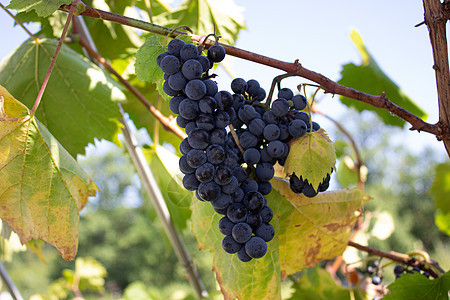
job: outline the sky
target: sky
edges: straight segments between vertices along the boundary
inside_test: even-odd
[[[395,82],[423,109],[428,113],[428,122],[435,123],[438,119],[438,105],[431,47],[426,26],[413,27],[424,19],[422,1],[398,0],[394,1],[382,0],[375,1],[361,0],[319,1],[293,0],[284,1],[250,0],[241,1],[235,0],[236,4],[242,7],[247,29],[241,31],[236,46],[240,48],[289,62],[298,59],[303,66],[335,80],[339,79],[342,65],[351,62],[359,65],[360,57],[349,36],[352,29],[359,32],[368,50],[386,74]],[[267,91],[274,76],[282,73],[278,70],[236,58],[227,57],[225,62],[235,76],[247,79],[256,78]],[[0,57],[4,57],[27,38],[26,34],[19,26],[13,27],[13,21],[4,11],[0,10],[0,37],[2,41],[0,49]],[[444,147],[431,134],[411,132],[405,129],[406,133],[400,141],[408,143],[413,151],[422,149],[429,144],[445,155]],[[346,114],[346,110],[335,97],[321,96],[320,109],[336,118]],[[229,89],[231,78],[219,68],[217,81],[220,89]],[[300,78],[291,78],[283,81],[283,85],[294,90],[298,84],[306,82]],[[326,120],[318,118],[319,123],[327,125]],[[172,2],[174,7],[182,1],[177,0]],[[6,6],[10,1],[0,1]]]

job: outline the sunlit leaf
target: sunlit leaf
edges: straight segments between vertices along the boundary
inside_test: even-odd
[[[94,138],[114,141],[121,128],[116,119],[121,116],[117,107],[117,102],[124,101],[125,97],[118,83],[113,80],[110,75],[69,48],[63,45],[59,54],[42,100],[36,115],[72,156],[76,157],[76,154],[83,154],[87,145],[94,142]],[[58,41],[44,39],[37,42],[29,39],[0,63],[0,83],[30,108],[32,107],[52,59]]]
[[[84,207],[89,196],[95,196],[97,187],[81,168],[73,158],[50,133],[45,126],[34,117],[29,115],[26,107],[10,95],[4,88],[0,86],[0,218],[8,223],[19,236],[22,244],[34,239],[40,239],[49,243],[56,247],[64,259],[70,260],[74,258],[77,252],[78,238],[79,211]]]
[[[335,167],[336,156],[335,154],[334,147],[323,129],[319,129],[318,131],[306,134],[301,138],[293,140],[290,144],[290,151],[284,166],[286,174],[290,175],[294,173],[300,178],[300,174],[305,181],[306,178],[316,191],[318,186]]]
[[[344,252],[355,222],[360,214],[359,209],[372,198],[358,189],[331,191],[320,193],[312,199],[300,194],[295,194],[290,188],[288,180],[275,179],[271,181],[275,190],[269,195],[268,199],[279,223],[275,228],[278,236],[281,270],[283,277],[296,272],[305,267],[315,266],[321,260],[334,258]]]
[[[6,7],[15,10],[22,11],[26,11],[35,10],[38,15],[42,17],[46,17],[50,15],[57,10],[62,5],[67,5],[71,3],[71,0],[11,0],[10,4]]]
[[[388,286],[388,289],[393,293],[386,294],[382,299],[391,300],[429,300],[449,300],[450,280],[450,272],[445,273],[444,275],[436,279],[432,280],[417,272],[412,274],[405,273],[393,283]]]
[[[352,63],[344,65],[341,73],[342,77],[337,83],[356,89],[369,94],[376,95],[381,95],[384,91],[387,98],[391,101],[415,115],[421,118],[426,119],[426,112],[422,109],[393,82],[388,75],[385,74],[368,51],[363,43],[362,39],[356,31],[352,31],[351,37],[362,57],[362,62],[359,66]],[[384,109],[378,108],[360,101],[340,96],[341,102],[346,105],[355,108],[359,111],[368,110],[376,112],[381,118],[385,124],[398,126],[402,127],[405,123],[405,121]]]

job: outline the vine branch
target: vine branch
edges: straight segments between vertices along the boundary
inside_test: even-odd
[[[441,127],[445,148],[450,155],[450,140],[449,136],[450,126],[450,79],[446,33],[446,23],[450,15],[450,2],[445,0],[443,4],[438,0],[423,0],[423,3],[425,15],[425,22],[428,28],[433,54],[434,63],[433,68],[435,72],[438,95],[439,111],[439,123],[443,125]]]
[[[297,76],[305,78],[314,82],[322,86],[326,93],[336,94],[366,103],[375,107],[381,108],[386,110],[408,122],[413,126],[409,130],[423,131],[436,135],[439,140],[445,140],[450,142],[450,130],[447,124],[440,122],[433,124],[428,123],[389,100],[384,94],[378,95],[371,95],[352,88],[346,87],[335,82],[323,75],[303,67],[298,61],[291,63],[282,61],[221,43],[220,43],[225,49],[227,54],[233,56],[264,65],[282,70],[293,76]],[[85,10],[79,14],[82,15],[107,20],[162,35],[168,35],[171,37],[175,37],[179,35],[189,35],[193,41],[199,42],[204,40],[204,36],[192,35],[179,31],[173,31],[169,28],[120,15],[85,6]],[[205,45],[206,49],[216,42],[209,39]],[[59,8],[63,11],[68,11],[68,6],[66,5]]]
[[[165,116],[152,104],[133,86],[126,80],[108,63],[106,61],[101,55],[94,50],[84,38],[80,38],[79,41],[80,45],[96,60],[102,65],[111,73],[118,78],[119,81],[132,93],[137,97],[140,102],[144,104],[153,115],[159,120],[166,130],[170,130],[175,134],[182,139],[187,137],[186,133],[178,127],[173,118],[171,119]]]

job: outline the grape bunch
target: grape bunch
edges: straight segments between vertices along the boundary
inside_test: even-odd
[[[293,138],[301,137],[308,131],[314,131],[320,128],[318,124],[310,121],[308,114],[302,111],[306,106],[306,98],[301,95],[294,95],[290,89],[284,88],[279,90],[278,97],[269,108],[264,102],[267,93],[254,78],[247,81],[241,78],[234,79],[231,84],[232,94],[227,91],[219,91],[217,84],[208,73],[214,64],[222,61],[226,54],[224,48],[218,44],[210,46],[205,57],[195,45],[187,44],[179,39],[173,39],[168,45],[168,50],[157,57],[157,64],[164,73],[163,92],[172,97],[169,103],[170,110],[177,115],[176,123],[184,129],[188,137],[180,143],[180,151],[183,155],[179,161],[180,170],[184,174],[183,185],[187,190],[194,191],[198,200],[210,203],[215,211],[223,216],[219,223],[219,231],[226,236],[222,240],[222,248],[230,254],[237,253],[238,258],[244,262],[263,257],[267,251],[267,243],[273,239],[275,231],[270,222],[274,214],[267,204],[266,195],[272,191],[271,180],[275,174],[274,165],[278,163],[283,166],[289,152],[288,142]],[[325,190],[328,185],[324,183],[320,190]],[[309,195],[303,187],[302,191],[305,195]]]
[[[416,272],[423,275],[428,278],[430,277],[430,274],[428,272],[424,271],[417,267],[415,267],[407,268],[410,266],[396,265],[394,269],[394,273],[396,278],[400,278],[403,273],[410,273],[412,274]]]

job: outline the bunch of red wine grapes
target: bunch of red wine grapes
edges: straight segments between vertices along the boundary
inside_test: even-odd
[[[270,109],[266,108],[262,102],[266,97],[266,93],[256,80],[234,79],[231,84],[232,94],[226,91],[218,91],[217,83],[210,78],[209,71],[213,65],[223,60],[226,54],[222,45],[216,44],[208,49],[207,56],[203,56],[195,45],[187,44],[182,39],[172,39],[168,45],[168,50],[157,57],[157,64],[164,73],[164,92],[172,97],[169,103],[171,111],[178,115],[176,119],[178,125],[183,128],[188,136],[180,145],[180,150],[183,155],[179,161],[180,170],[184,174],[183,185],[187,190],[195,191],[198,200],[209,202],[216,212],[224,216],[219,223],[219,229],[225,236],[222,242],[223,249],[230,254],[237,253],[238,258],[244,262],[263,257],[267,251],[267,243],[273,239],[275,232],[270,222],[274,214],[267,204],[266,195],[271,192],[272,187],[270,181],[274,175],[274,166],[277,162],[283,166],[289,152],[288,141],[302,136],[308,131],[319,130],[319,124],[310,121],[308,114],[302,111],[307,105],[305,96],[295,95],[290,89],[284,88],[279,91],[278,98],[272,104]],[[290,179],[292,191],[314,197],[318,192],[307,182],[293,174]],[[325,190],[328,186],[329,177],[319,186],[319,191]]]

